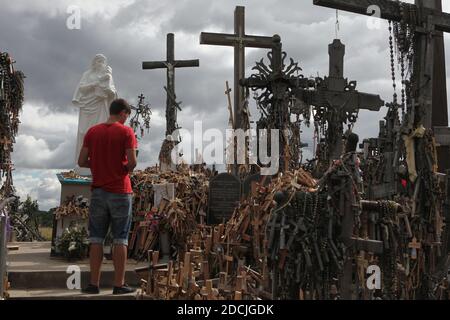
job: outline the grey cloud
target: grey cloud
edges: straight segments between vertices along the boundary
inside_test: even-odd
[[[43,10],[26,10],[12,9],[12,0],[0,10],[0,28],[1,50],[10,52],[17,61],[16,67],[26,73],[26,101],[31,104],[46,105],[52,113],[64,113],[77,118],[77,111],[71,104],[72,95],[78,82],[95,54],[100,52],[106,55],[113,70],[113,76],[120,95],[134,103],[141,92],[147,97],[154,111],[164,115],[166,74],[164,70],[141,70],[141,61],[162,60],[166,55],[166,33],[175,32],[176,59],[200,59],[200,68],[180,69],[176,70],[176,91],[178,100],[183,101],[183,111],[179,113],[178,124],[187,129],[192,129],[194,120],[203,120],[205,128],[215,127],[223,130],[227,127],[228,117],[224,92],[225,81],[233,82],[233,49],[199,45],[199,32],[207,31],[233,32],[233,12],[236,5],[246,5],[246,30],[248,34],[267,35],[280,34],[288,56],[299,62],[305,76],[327,75],[328,71],[328,45],[335,36],[335,10],[313,6],[311,0],[253,0],[241,1],[177,0],[167,1],[137,0],[122,8],[110,19],[101,14],[82,17],[82,30],[68,30],[65,25],[67,16],[63,13],[52,16]],[[385,21],[380,30],[369,30],[366,25],[367,18],[348,13],[340,12],[340,28],[339,35],[346,46],[345,75],[350,80],[358,80],[358,90],[379,94],[387,101],[391,100],[392,90],[390,81],[387,30]],[[23,138],[15,147],[14,159],[18,167],[61,168],[70,168],[74,165],[73,154],[76,132],[59,131],[55,133],[31,127],[24,123],[19,131],[21,135],[45,140],[46,159],[38,163],[25,160],[32,155],[43,151],[26,144]],[[164,126],[153,124],[151,130],[140,142],[140,160],[142,166],[155,163],[164,133]],[[361,138],[377,135],[378,121],[385,113],[361,112],[356,128]],[[266,56],[267,49],[247,50],[246,64],[248,77],[255,62]],[[304,140],[312,145],[312,129],[304,129]],[[252,120],[257,120],[259,113],[251,101]],[[35,0],[33,7],[49,5],[49,1]],[[310,155],[310,148],[304,153]],[[447,49],[447,60],[450,55]]]

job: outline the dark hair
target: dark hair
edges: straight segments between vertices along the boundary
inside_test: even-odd
[[[125,99],[115,99],[111,104],[109,109],[110,115],[118,115],[123,111],[124,111],[128,114],[132,113],[131,112],[131,109],[129,104],[128,103]]]

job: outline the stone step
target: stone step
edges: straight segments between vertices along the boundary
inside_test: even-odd
[[[8,271],[8,279],[13,290],[53,289],[67,289],[67,280],[72,275],[63,271]],[[107,270],[109,271],[103,271],[101,275],[101,287],[113,287],[114,275],[113,271]],[[140,279],[135,271],[126,271],[125,276],[125,280],[128,285],[135,287],[140,287]],[[81,286],[84,287],[89,283],[90,277],[89,271],[81,271]]]
[[[89,281],[89,259],[74,261],[68,261],[62,257],[51,257],[51,242],[18,242],[8,244],[11,246],[17,246],[18,250],[8,252],[7,261],[7,271],[12,290],[59,289],[67,289],[67,280],[74,273],[67,273],[68,267],[78,267],[80,271],[81,281],[82,288],[87,285]],[[145,262],[139,262],[132,259],[128,259],[126,269],[126,281],[129,285],[137,287],[140,285],[140,279],[134,270],[149,265]],[[113,287],[114,268],[113,262],[105,258],[102,263],[101,285],[105,287]]]
[[[79,290],[57,289],[23,290],[19,290],[13,289],[8,291],[10,296],[7,300],[136,300],[136,292],[128,294],[120,295],[112,295],[112,287],[110,288],[102,288],[100,294],[96,294],[92,295],[82,294]]]

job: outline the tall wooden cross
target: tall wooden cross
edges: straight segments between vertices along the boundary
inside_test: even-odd
[[[367,15],[373,15],[368,9],[371,5],[380,7],[381,18],[399,22],[403,20],[406,14],[415,13],[412,18],[416,21],[408,21],[414,25],[416,30],[414,71],[415,79],[413,88],[416,114],[421,113],[420,121],[425,127],[441,133],[436,141],[442,145],[438,150],[438,157],[439,171],[444,172],[450,168],[450,148],[446,143],[450,134],[448,127],[448,120],[445,68],[445,61],[443,41],[443,32],[450,32],[450,14],[442,12],[442,0],[415,0],[415,4],[385,0],[313,0],[313,4],[321,6]]]
[[[273,41],[271,37],[248,35],[245,34],[245,7],[241,6],[237,6],[235,10],[234,19],[234,24],[235,34],[210,33],[202,32],[200,36],[200,44],[224,46],[230,46],[234,47],[234,121],[235,129],[243,129],[242,110],[245,98],[244,88],[239,85],[239,81],[245,78],[245,48],[247,47],[271,49]]]
[[[178,128],[177,121],[177,110],[181,110],[178,103],[176,102],[175,85],[175,68],[192,67],[199,67],[199,60],[175,60],[175,56],[174,33],[167,33],[167,57],[166,61],[159,61],[143,62],[142,66],[144,70],[149,69],[167,69],[167,85],[165,88],[167,94],[166,103],[166,137],[171,134]]]

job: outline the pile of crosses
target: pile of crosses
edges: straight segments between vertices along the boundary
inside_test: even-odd
[[[54,212],[56,219],[58,220],[64,217],[75,217],[83,219],[87,219],[89,214],[89,200],[81,196],[69,196],[62,205],[56,208]]]
[[[55,227],[54,234],[53,238],[58,242],[63,236],[66,230],[70,230],[75,227],[87,230],[88,228],[89,206],[89,200],[80,195],[81,196],[77,196],[68,196],[62,204],[54,210]],[[52,247],[52,254],[60,254],[58,246],[54,246],[56,247]]]
[[[421,289],[412,285],[424,281],[426,274],[412,273],[423,268],[419,265],[415,266],[423,254],[419,239],[407,244],[404,249],[392,249],[402,247],[401,230],[411,227],[406,218],[410,215],[410,209],[406,204],[388,200],[371,201],[360,198],[351,156],[335,162],[319,181],[314,180],[309,173],[300,169],[293,172],[286,172],[272,178],[269,184],[257,183],[248,197],[241,200],[230,219],[225,223],[217,225],[197,224],[177,250],[177,256],[166,263],[160,263],[160,252],[151,250],[146,252],[150,267],[135,269],[142,279],[142,286],[137,298],[144,299],[244,300],[268,299],[298,299],[302,300],[345,299],[413,299],[418,297]],[[368,265],[379,265],[383,271],[383,290],[369,290],[366,286]],[[443,278],[435,289],[437,298],[446,299],[448,295],[448,286]],[[381,230],[381,235],[374,234],[372,230]],[[408,267],[404,262],[407,255]],[[389,220],[392,216],[398,219]]]
[[[11,158],[11,154],[18,130],[19,122],[19,114],[22,109],[24,94],[23,80],[25,77],[21,71],[16,71],[13,66],[14,62],[11,56],[7,53],[0,52],[0,124],[0,174],[2,182],[0,192],[0,198],[7,198],[14,194],[12,175],[13,166]]]
[[[82,176],[76,173],[72,170],[71,171],[63,172],[61,172],[62,177],[65,179],[70,179],[87,180],[91,180],[91,177],[89,176]]]
[[[139,260],[145,259],[148,251],[162,246],[169,247],[164,249],[165,254],[177,253],[180,248],[184,248],[187,236],[196,229],[198,223],[202,224],[205,219],[208,194],[208,185],[209,173],[201,170],[195,171],[188,167],[180,167],[178,172],[160,172],[157,167],[150,167],[143,171],[136,171],[131,178],[134,192],[133,211],[133,223],[131,230],[129,245],[130,256]],[[172,244],[173,249],[169,248]]]
[[[140,268],[136,270],[142,279],[142,288],[138,297],[144,299],[184,299],[207,300],[249,300],[274,298],[271,289],[272,283],[268,260],[270,255],[268,250],[266,230],[271,218],[273,210],[277,207],[276,197],[279,190],[286,190],[313,193],[317,192],[315,180],[306,171],[300,170],[281,174],[268,185],[256,184],[248,198],[242,200],[228,223],[210,226],[199,223],[196,230],[187,237],[185,249],[180,247],[177,260],[171,260],[167,263],[159,263],[159,251],[148,251],[149,268]]]

